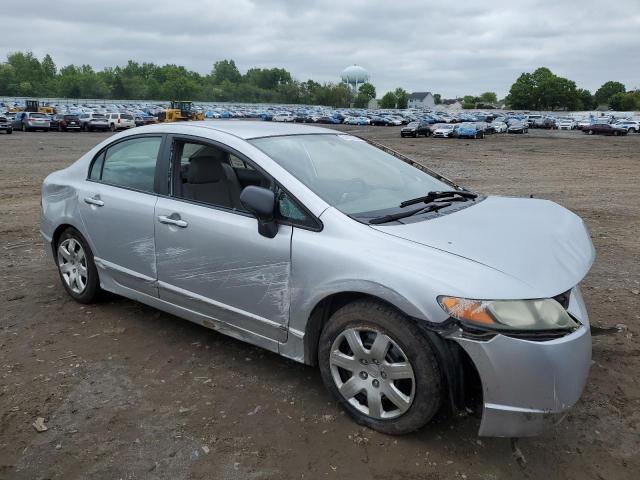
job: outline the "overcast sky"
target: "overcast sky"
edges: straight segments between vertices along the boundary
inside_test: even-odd
[[[422,0],[383,1],[363,0],[141,0],[119,1],[26,0],[3,5],[0,56],[3,60],[8,52],[30,50],[39,57],[50,52],[59,67],[70,63],[91,65],[96,69],[125,63],[129,60],[179,64],[202,73],[208,73],[217,59],[233,58],[242,73],[251,67],[285,67],[298,80],[338,81],[341,70],[351,64],[359,64],[368,70],[379,95],[400,85],[410,91],[431,91],[449,97],[495,91],[502,98],[520,73],[544,66],[592,91],[608,80],[619,80],[629,88],[640,87],[640,0],[600,0],[454,1],[429,2]]]

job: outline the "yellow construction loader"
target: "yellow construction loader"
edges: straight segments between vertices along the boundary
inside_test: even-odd
[[[29,112],[34,112],[43,113],[47,114],[52,115],[56,113],[54,107],[46,106],[40,107],[38,100],[25,100],[25,107],[24,111]]]
[[[191,101],[171,101],[170,108],[161,111],[158,117],[159,122],[174,122],[181,121],[204,120],[204,114],[201,112],[197,112],[193,110],[193,105]]]

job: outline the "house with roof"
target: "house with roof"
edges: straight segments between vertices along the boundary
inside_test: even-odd
[[[435,105],[435,101],[433,96],[431,92],[414,92],[409,95],[408,104],[408,108],[433,108]]]

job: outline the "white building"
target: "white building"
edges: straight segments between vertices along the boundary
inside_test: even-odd
[[[409,95],[408,104],[408,108],[433,108],[435,105],[435,101],[433,96],[431,92],[414,92]]]

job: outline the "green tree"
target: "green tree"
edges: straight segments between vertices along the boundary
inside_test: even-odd
[[[396,108],[397,100],[396,95],[392,91],[385,93],[381,99],[379,105],[380,108],[387,109]]]
[[[575,82],[555,75],[547,67],[540,67],[532,73],[523,73],[511,87],[510,91],[505,100],[510,107],[516,109],[532,109],[536,110],[551,109],[575,109],[579,102],[579,97]]]
[[[402,109],[406,109],[408,105],[409,93],[401,87],[397,87],[394,92],[394,96],[396,97],[396,108]]]
[[[614,95],[618,93],[625,93],[626,89],[625,85],[619,82],[615,81],[608,81],[601,86],[596,92],[594,96],[597,105],[609,105],[609,99]]]
[[[576,108],[578,110],[590,110],[596,107],[594,99],[592,95],[589,90],[583,89],[577,89],[577,94],[578,100]]]
[[[7,63],[5,64],[0,64],[0,94],[10,95],[16,95],[15,88],[16,90],[16,82],[15,69],[12,64]]]
[[[52,79],[56,76],[57,72],[57,68],[52,58],[49,54],[46,54],[42,61],[41,65],[43,77],[47,79]]]
[[[240,73],[235,64],[234,60],[225,60],[227,59],[216,62],[214,65],[214,68],[212,72],[213,81],[217,84],[221,84],[222,82],[227,81],[231,83],[238,83],[241,81],[242,77]]]
[[[495,92],[483,92],[479,97],[479,102],[489,104],[493,104],[497,103],[497,96]]]
[[[435,105],[440,105],[442,102],[441,94],[437,93],[433,95],[434,99],[434,101]]]
[[[376,92],[375,88],[371,83],[365,82],[359,87],[358,92],[358,93],[363,95],[369,99],[374,99],[376,96]]]
[[[625,93],[619,92],[609,97],[609,105],[613,110],[620,111],[633,111],[640,108],[640,94],[636,94],[632,92]]]

